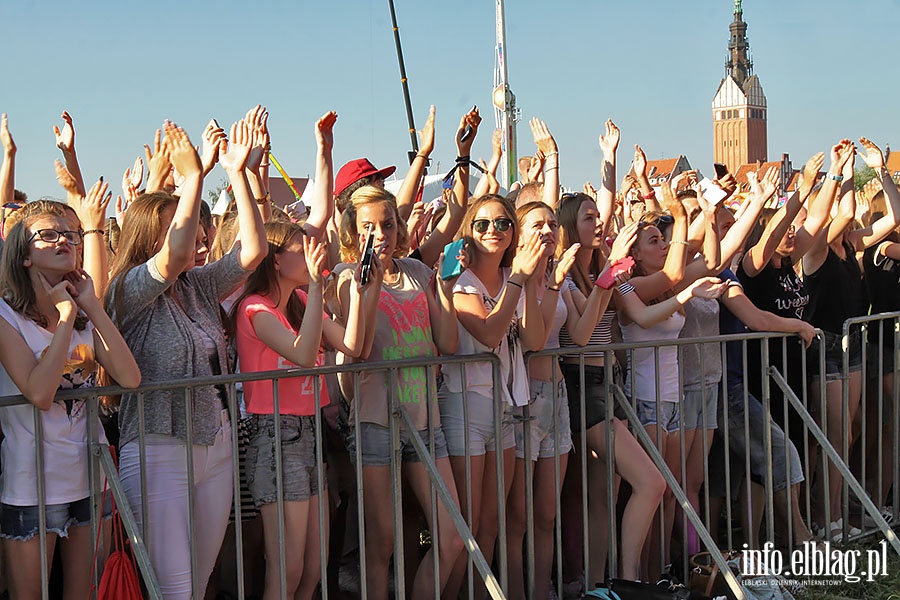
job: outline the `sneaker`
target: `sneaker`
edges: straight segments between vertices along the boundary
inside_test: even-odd
[[[879,511],[882,517],[886,522],[889,527],[892,527],[894,523],[894,516],[891,507],[884,506],[879,509]],[[863,517],[863,526],[870,528],[878,527],[875,521],[867,512]]]

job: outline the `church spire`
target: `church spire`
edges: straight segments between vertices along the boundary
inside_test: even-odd
[[[728,46],[729,55],[726,64],[726,77],[730,75],[742,88],[752,74],[752,62],[749,56],[749,43],[746,35],[747,25],[742,18],[742,0],[734,0],[734,20],[730,26],[730,38]]]

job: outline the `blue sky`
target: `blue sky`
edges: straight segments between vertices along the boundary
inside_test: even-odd
[[[185,127],[195,142],[210,116],[226,127],[257,102],[269,106],[274,154],[294,177],[314,171],[313,121],[329,109],[337,110],[335,163],[366,155],[377,165],[405,164],[409,142],[387,0],[219,2],[160,0],[148,3],[0,0],[0,18],[7,55],[1,62],[0,111],[9,113],[10,127],[19,147],[16,184],[33,198],[63,195],[53,177],[53,160],[58,156],[51,128],[64,108],[74,116],[82,167],[88,181],[103,175],[118,187],[121,176],[166,117]],[[686,154],[695,167],[712,170],[711,101],[723,74],[733,2],[729,0],[623,2],[608,0],[506,0],[508,75],[524,119],[519,126],[519,155],[534,152],[526,120],[534,115],[546,120],[560,145],[562,184],[577,188],[589,178],[597,185],[600,155],[596,139],[607,116],[622,128],[619,177],[629,165],[633,143],[641,143],[650,159]],[[900,150],[896,35],[900,28],[900,0],[874,0],[866,2],[744,0],[743,7],[755,67],[768,99],[769,159],[788,151],[796,166],[841,138],[865,136]],[[415,115],[420,126],[431,103],[438,107],[436,158],[449,167],[456,155],[452,140],[461,113],[477,103],[486,119],[472,154],[487,158],[493,118],[490,103],[494,57],[494,3],[490,0],[395,0]],[[216,169],[212,184],[224,176]]]

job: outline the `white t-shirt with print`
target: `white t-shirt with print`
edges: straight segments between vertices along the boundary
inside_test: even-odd
[[[47,505],[69,503],[90,496],[88,469],[89,457],[86,402],[82,401],[53,402],[49,410],[40,411],[43,434],[43,451],[45,496]],[[38,505],[34,408],[30,403],[0,408],[0,422],[5,438],[0,446],[3,472],[0,484],[0,503],[18,506],[33,506]],[[93,327],[89,322],[83,331],[73,331],[60,389],[91,387],[96,386],[96,373],[93,340]],[[15,311],[0,298],[0,315],[20,333],[38,361],[52,340],[53,334]],[[21,393],[5,370],[0,367],[0,395],[7,396]],[[97,424],[101,442],[107,442],[99,420]]]

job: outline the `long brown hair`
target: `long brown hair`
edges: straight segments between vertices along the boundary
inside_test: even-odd
[[[144,193],[136,199],[128,209],[127,216],[121,226],[120,240],[115,259],[111,268],[110,283],[105,302],[108,313],[113,311],[120,326],[123,321],[124,297],[124,286],[116,284],[120,278],[124,278],[131,269],[146,262],[158,252],[157,242],[163,231],[162,215],[170,207],[175,207],[178,201],[176,197],[166,192]]]
[[[397,242],[393,257],[398,258],[405,257],[409,250],[409,237],[405,221],[400,215],[395,196],[386,190],[370,185],[366,185],[353,192],[348,205],[342,214],[339,234],[341,259],[346,262],[354,262],[359,260],[360,252],[358,241],[359,233],[356,222],[358,210],[360,206],[382,202],[390,207],[395,217],[397,229]]]
[[[557,217],[560,227],[560,242],[558,249],[559,256],[574,244],[580,242],[578,231],[578,214],[582,205],[587,201],[596,204],[593,198],[583,193],[563,194],[557,213]],[[584,269],[576,260],[568,272],[570,276],[580,291],[586,296],[590,295],[593,285],[592,275],[595,279],[599,275],[606,263],[606,258],[601,247],[592,251],[588,269]]]
[[[283,253],[292,240],[297,234],[304,235],[303,229],[299,225],[282,221],[265,223],[265,232],[268,245],[268,252],[262,262],[249,276],[244,288],[228,315],[227,326],[229,332],[235,331],[238,312],[240,305],[244,299],[251,295],[262,295],[270,298],[277,306],[281,300],[278,271],[274,268],[276,255]],[[295,330],[299,330],[305,313],[305,306],[297,295],[292,293],[288,299],[286,309],[286,314],[288,321]]]
[[[31,225],[43,218],[56,217],[71,223],[80,231],[80,224],[73,210],[66,205],[56,201],[40,200],[28,204],[17,212],[19,216],[7,233],[0,262],[0,286],[4,300],[17,312],[25,316],[44,328],[49,325],[46,319],[37,308],[37,297],[28,268],[24,263],[31,253],[30,230]],[[88,319],[80,312],[75,322],[75,329],[82,330],[86,327]],[[73,253],[78,261],[79,252],[73,247]]]
[[[500,266],[507,267],[511,265],[517,249],[520,229],[513,203],[504,197],[494,194],[485,194],[470,202],[462,224],[456,238],[466,240],[466,247],[472,262],[477,261],[477,254],[475,250],[473,232],[473,223],[478,212],[483,206],[493,203],[501,205],[506,215],[512,222],[512,231],[510,243],[502,258]]]

